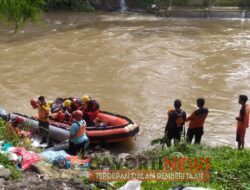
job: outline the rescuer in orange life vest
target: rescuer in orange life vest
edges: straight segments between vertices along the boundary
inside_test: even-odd
[[[83,114],[82,111],[78,110],[77,110],[73,112],[73,117],[75,120],[72,124],[70,132],[69,145],[69,152],[71,155],[75,155],[79,153],[83,154],[81,155],[86,155],[88,146],[89,144],[89,140],[86,134],[86,122],[81,118],[83,118]]]
[[[187,133],[187,137],[186,139],[188,143],[191,143],[194,136],[195,136],[195,144],[200,144],[202,135],[203,135],[203,131],[204,123],[209,111],[208,110],[207,108],[204,108],[205,103],[205,99],[203,98],[198,98],[197,101],[197,107],[200,109],[195,110],[186,120],[186,121],[190,121],[189,126]]]
[[[168,120],[165,129],[165,137],[167,137],[167,145],[170,146],[171,146],[171,141],[174,137],[174,142],[175,144],[180,141],[182,132],[183,132],[183,126],[185,122],[186,118],[186,113],[181,108],[181,101],[177,99],[177,100],[174,101],[174,105],[175,109],[168,112]]]
[[[247,104],[246,103],[248,99],[249,98],[245,95],[240,95],[239,98],[239,104],[241,104],[241,107],[238,118],[237,116],[236,118],[237,122],[236,140],[238,143],[238,149],[243,149],[244,147],[244,142],[246,130],[247,127],[248,129],[249,123],[249,118],[250,110],[250,106]]]
[[[93,126],[95,125],[94,120],[96,119],[99,112],[99,109],[100,107],[97,101],[90,98],[89,96],[85,95],[82,98],[82,102],[83,104],[81,109],[83,112],[83,117],[87,124],[87,126]]]

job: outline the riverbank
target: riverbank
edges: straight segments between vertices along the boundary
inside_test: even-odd
[[[156,11],[153,12],[158,15],[167,17],[182,18],[204,18],[208,19],[215,18],[232,18],[245,19],[249,19],[250,17],[250,11],[246,9],[243,9],[239,7],[213,7],[201,8],[183,7],[170,7],[166,10],[162,10],[160,9]]]
[[[151,0],[138,0],[134,1],[130,0],[108,0],[104,1],[96,0],[89,0],[85,1],[79,0],[73,1],[46,1],[45,6],[42,8],[46,11],[63,10],[83,12],[104,11],[108,11],[133,12],[146,12],[155,14],[161,16],[170,17],[193,18],[238,18],[245,19],[250,18],[250,10],[249,8],[250,4],[246,2],[237,2],[232,0],[224,1],[219,0],[212,2],[207,1],[185,0],[171,1],[159,0],[155,1]]]
[[[143,157],[144,163],[150,163],[152,164],[143,164],[143,166],[139,164],[134,169],[149,169],[159,170],[164,169],[164,163],[160,162],[166,158],[172,160],[177,157],[190,158],[206,158],[209,160],[210,166],[209,172],[210,176],[210,180],[206,182],[197,181],[189,182],[157,182],[154,180],[150,182],[142,182],[142,189],[152,189],[165,190],[173,187],[182,186],[203,187],[210,188],[218,190],[223,189],[241,190],[246,189],[250,187],[249,176],[250,166],[249,161],[250,151],[249,149],[241,150],[241,151],[227,147],[211,147],[204,145],[199,146],[191,145],[184,144],[175,147],[160,149],[162,148],[154,148],[134,156],[127,155],[127,160],[139,159],[140,161]],[[106,159],[107,156],[111,160],[117,160],[117,156],[113,155],[111,156],[103,154],[98,157],[94,158],[91,165],[93,169],[103,169],[109,167],[103,163]],[[117,169],[117,162],[115,161],[110,164],[109,169]],[[131,169],[131,165],[126,166],[126,161],[125,164],[120,166],[124,169],[129,168]],[[116,185],[121,185],[124,183],[119,183]],[[154,161],[154,163],[146,161]]]
[[[117,155],[115,154],[111,154],[107,151],[100,153],[95,153],[90,156],[92,160],[89,169],[83,171],[77,176],[73,175],[59,178],[56,174],[54,178],[46,178],[46,172],[42,174],[28,171],[22,172],[20,176],[11,180],[4,180],[2,187],[5,189],[45,189],[48,187],[52,187],[56,189],[116,189],[124,185],[125,182],[112,183],[102,182],[93,182],[88,180],[88,175],[84,175],[84,171],[103,170],[107,171],[112,170],[126,169],[129,170],[133,169],[142,170],[164,170],[164,162],[160,162],[166,158],[172,160],[175,158],[204,158],[209,161],[209,168],[210,180],[206,182],[199,181],[187,182],[158,182],[155,180],[144,182],[141,185],[142,189],[154,190],[152,189],[164,190],[179,186],[199,187],[210,188],[218,190],[226,189],[229,190],[244,190],[250,188],[249,176],[250,166],[249,161],[250,153],[250,149],[238,150],[227,147],[211,147],[204,145],[199,146],[193,145],[181,144],[175,147],[167,148],[155,147],[135,155],[130,155],[126,153]],[[131,160],[136,160],[143,161],[142,164],[131,164]],[[70,170],[61,170],[60,174],[66,174]],[[51,170],[58,172],[55,168],[47,168],[46,171]],[[1,158],[0,164],[2,164],[2,160]]]

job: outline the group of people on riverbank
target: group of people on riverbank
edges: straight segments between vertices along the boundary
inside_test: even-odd
[[[57,98],[54,102],[46,101],[44,96],[41,96],[37,99],[32,99],[31,104],[33,108],[38,110],[39,131],[42,138],[41,144],[48,143],[48,146],[51,146],[52,143],[49,134],[49,123],[50,119],[61,121],[65,121],[71,123],[69,143],[69,154],[75,155],[80,152],[84,153],[87,149],[89,142],[88,138],[85,131],[87,125],[93,125],[99,111],[99,105],[96,100],[93,100],[90,96],[84,95],[81,99],[71,98],[65,99]]]
[[[166,141],[167,146],[171,146],[171,141],[173,138],[175,144],[181,140],[181,136],[184,135],[184,139],[189,143],[192,143],[193,138],[195,138],[194,143],[196,144],[200,144],[202,136],[204,133],[204,124],[209,112],[209,111],[205,106],[204,108],[205,102],[205,98],[198,98],[196,102],[198,109],[194,111],[191,115],[187,117],[185,110],[181,109],[182,103],[181,105],[181,100],[174,100],[174,109],[168,110],[168,120],[165,129],[165,134],[164,138]],[[248,98],[246,95],[239,95],[239,103],[241,107],[238,118],[237,116],[236,119],[237,121],[236,140],[238,143],[238,149],[244,149],[244,142],[245,138],[246,128],[248,128],[249,122],[250,106],[247,104]],[[185,122],[189,122],[189,126],[186,135],[184,127]]]

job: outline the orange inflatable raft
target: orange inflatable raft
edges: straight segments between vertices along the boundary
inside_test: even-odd
[[[87,127],[87,135],[89,138],[91,143],[110,143],[114,142],[125,141],[135,136],[139,131],[139,126],[127,117],[120,115],[104,111],[100,111],[98,114],[98,118],[106,124],[105,126],[91,126]],[[50,120],[50,124],[49,129],[51,138],[55,141],[62,142],[69,139],[69,132],[71,127],[71,123],[67,123]],[[2,112],[5,113],[2,117],[1,113],[0,116],[6,120],[14,119],[18,116],[23,118],[33,129],[38,129],[38,123],[37,116],[30,117],[17,113],[10,113]]]

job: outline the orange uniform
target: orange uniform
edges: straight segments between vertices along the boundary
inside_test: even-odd
[[[237,139],[235,140],[239,141],[241,141],[239,140],[244,141],[246,131],[246,127],[247,129],[249,125],[249,119],[250,109],[250,105],[246,104],[240,111],[240,114],[237,120]]]
[[[189,128],[196,128],[203,127],[204,125],[205,120],[208,114],[208,109],[206,108],[201,108],[203,109],[199,109],[195,111],[188,117],[186,121],[190,121],[189,126]]]

